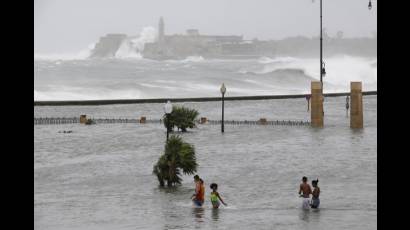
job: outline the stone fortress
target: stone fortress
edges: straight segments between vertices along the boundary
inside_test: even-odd
[[[154,59],[178,59],[185,58],[188,56],[201,56],[205,58],[237,58],[264,55],[269,55],[273,54],[273,49],[269,49],[260,42],[245,40],[244,41],[243,36],[232,35],[228,36],[216,35],[201,35],[197,29],[188,29],[185,34],[181,35],[177,34],[173,35],[166,35],[164,31],[165,27],[162,16],[159,22],[158,41],[154,43],[150,43],[146,44],[143,54],[144,57]]]
[[[139,55],[145,58],[157,60],[172,59],[184,59],[190,56],[201,56],[205,58],[234,59],[242,59],[257,58],[263,56],[271,57],[280,56],[309,57],[318,57],[319,53],[319,37],[314,37],[310,38],[301,36],[291,37],[280,40],[259,40],[255,38],[251,40],[244,40],[243,36],[233,35],[226,36],[220,35],[203,35],[196,29],[188,29],[185,34],[165,35],[165,24],[162,16],[159,21],[156,39],[149,42],[144,42],[143,46],[136,47],[134,41],[140,36],[129,36],[125,34],[108,34],[100,39],[91,52],[90,58],[108,58],[117,57],[117,52],[124,49]],[[324,49],[324,54],[329,56],[337,54],[343,54],[355,56],[377,57],[377,37],[349,38],[343,38],[340,30],[336,37],[330,37],[325,32],[323,41]]]
[[[157,41],[150,43],[146,43],[143,50],[135,50],[135,52],[140,52],[144,58],[155,59],[183,59],[189,56],[201,56],[205,58],[245,58],[258,57],[262,55],[273,55],[274,51],[273,46],[266,41],[250,40],[244,40],[242,36],[232,35],[228,36],[216,35],[201,35],[197,29],[188,29],[185,34],[165,35],[165,24],[162,16],[159,21]],[[108,34],[102,37],[91,52],[91,58],[98,58],[113,57],[124,42],[130,43],[137,36],[129,37],[125,34]]]

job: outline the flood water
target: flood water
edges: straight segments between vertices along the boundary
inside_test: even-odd
[[[226,125],[223,135],[218,125],[200,125],[186,133],[179,133],[185,141],[195,145],[198,165],[198,173],[205,182],[206,190],[206,200],[203,208],[193,208],[190,199],[194,191],[192,175],[184,176],[182,185],[172,189],[161,189],[151,169],[163,151],[166,135],[163,124],[99,124],[88,126],[78,124],[56,125],[34,125],[34,191],[35,229],[345,229],[376,229],[377,209],[377,96],[363,96],[365,129],[351,131],[344,107],[345,97],[325,98],[325,129],[315,129],[308,126],[276,126]],[[305,99],[285,99],[287,100],[225,101],[225,119],[230,120],[256,120],[262,117],[272,120],[310,120]],[[163,115],[163,104],[135,104],[127,105],[34,107],[35,117],[71,117],[83,114],[98,118],[116,117],[158,119]],[[310,180],[319,178],[321,205],[319,210],[302,211],[301,207],[302,201],[297,194],[302,176],[307,176]],[[200,115],[213,119],[220,119],[220,102],[205,102],[201,103],[180,103],[199,110]],[[213,210],[209,201],[210,183],[217,183],[219,192],[229,206]],[[58,133],[64,130],[72,130],[72,133]]]

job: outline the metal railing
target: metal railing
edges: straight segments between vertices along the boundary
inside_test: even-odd
[[[276,125],[299,126],[309,126],[311,121],[286,120],[273,120],[269,121],[247,120],[225,120],[223,124],[230,125]],[[116,118],[90,118],[94,124],[108,124],[125,123],[158,124],[162,124],[163,120],[159,119],[149,120],[148,119],[143,122],[140,122],[140,119]],[[80,123],[80,119],[76,117],[34,117],[34,125],[42,125],[65,124],[75,124]],[[202,124],[199,119],[195,122],[199,125],[221,125],[221,120],[208,120]]]

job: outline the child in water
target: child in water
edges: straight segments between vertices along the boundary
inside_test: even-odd
[[[317,179],[318,180],[313,180],[312,183],[312,187],[313,185],[314,189],[312,193],[311,208],[314,208],[315,209],[319,207],[320,203],[319,194],[320,196],[320,189],[317,185],[319,180]]]
[[[210,197],[213,208],[219,208],[220,205],[219,200],[226,206],[228,205],[222,200],[222,199],[217,191],[218,185],[216,183],[212,183],[210,186],[210,187],[212,190]]]

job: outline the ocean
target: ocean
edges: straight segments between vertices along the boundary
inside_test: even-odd
[[[49,100],[88,100],[121,99],[171,98],[190,97],[220,97],[219,87],[224,83],[227,89],[226,96],[268,95],[301,94],[310,93],[310,81],[319,79],[319,60],[311,58],[285,57],[265,57],[250,59],[237,59],[233,60],[219,59],[206,59],[200,56],[194,56],[181,60],[168,60],[158,61],[146,59],[140,57],[128,58],[95,59],[81,58],[66,58],[46,57],[42,56],[35,59],[34,66],[34,100],[38,101]],[[350,91],[350,81],[363,81],[363,91],[377,90],[377,59],[340,55],[331,57],[325,59],[327,73],[323,80],[325,93]]]

